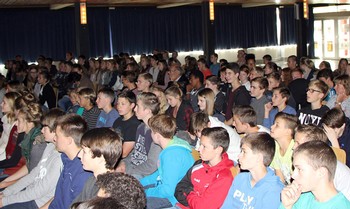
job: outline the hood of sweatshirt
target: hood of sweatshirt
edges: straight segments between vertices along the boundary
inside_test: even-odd
[[[174,147],[181,147],[186,149],[191,152],[192,150],[192,149],[189,143],[186,141],[182,139],[177,137],[178,136],[174,136],[172,140],[170,140],[166,148],[166,149]]]

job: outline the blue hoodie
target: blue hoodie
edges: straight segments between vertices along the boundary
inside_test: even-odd
[[[141,183],[143,186],[150,185],[155,185],[155,186],[146,190],[146,196],[149,197],[167,198],[174,206],[177,202],[177,201],[174,195],[177,184],[181,180],[188,170],[193,164],[194,160],[191,153],[192,150],[189,144],[185,141],[175,136],[174,136],[166,148],[162,150],[159,156],[158,163],[158,169],[152,174],[141,179]]]
[[[233,209],[231,208],[240,209],[277,209],[280,204],[280,193],[284,186],[279,177],[275,175],[271,168],[267,168],[267,173],[264,178],[263,178],[254,185],[254,187],[251,187],[251,176],[250,172],[241,173],[236,176],[233,182],[226,198],[221,208],[222,209]]]

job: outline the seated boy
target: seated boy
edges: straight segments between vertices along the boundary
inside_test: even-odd
[[[176,198],[174,196],[175,189],[177,184],[184,176],[190,167],[193,165],[194,161],[191,152],[192,151],[190,145],[185,141],[175,136],[174,136],[176,129],[176,123],[174,119],[168,115],[160,114],[152,117],[149,121],[149,125],[151,129],[152,133],[153,142],[158,145],[163,149],[159,156],[157,171],[152,174],[141,179],[142,185],[146,187],[147,204],[147,208],[162,208],[174,206],[177,202]]]
[[[98,93],[96,101],[98,108],[102,110],[101,111],[98,117],[98,120],[96,124],[96,128],[105,127],[112,127],[115,120],[119,117],[119,113],[117,111],[112,105],[114,101],[114,92],[112,89],[108,88],[103,88],[98,91]]]
[[[282,203],[279,208],[294,209],[310,209],[319,208],[317,209],[326,208],[328,209],[333,208],[350,208],[350,203],[340,191],[339,194],[334,185],[333,180],[335,173],[337,161],[336,162],[336,157],[332,149],[325,143],[321,141],[316,140],[303,143],[294,150],[293,159],[293,165],[295,168],[292,177],[294,179],[293,183],[284,188],[281,193],[281,199]]]
[[[61,156],[63,164],[63,168],[57,184],[54,198],[47,202],[43,208],[58,209],[68,209],[72,202],[79,194],[82,190],[87,179],[92,175],[90,172],[84,171],[80,159],[78,158],[78,154],[81,150],[80,143],[81,138],[87,129],[87,124],[85,120],[80,116],[75,114],[68,114],[58,118],[55,124],[55,136],[54,140],[56,147],[58,151],[62,152]]]
[[[149,92],[145,92],[138,95],[135,110],[135,114],[138,119],[144,121],[138,127],[136,133],[136,140],[133,151],[129,154],[127,158],[120,162],[117,169],[120,172],[125,172],[139,179],[151,174],[157,170],[157,161],[159,154],[161,151],[161,147],[153,142],[151,134],[151,130],[148,125],[148,120],[154,115],[158,114],[160,108],[160,104],[158,99],[156,95]]]
[[[204,208],[209,209],[220,208],[226,197],[231,184],[233,180],[233,176],[230,170],[234,165],[232,161],[228,159],[228,156],[226,152],[229,145],[229,136],[226,130],[220,127],[213,128],[206,128],[202,130],[200,141],[201,144],[199,149],[201,160],[196,161],[195,165],[189,169],[187,173],[184,177],[178,184],[175,192],[175,196],[179,202],[177,206],[184,208],[200,209]]]
[[[136,139],[136,134],[137,128],[140,124],[141,123],[137,118],[135,115],[134,110],[136,103],[136,98],[135,94],[131,91],[127,91],[120,93],[118,96],[117,103],[116,107],[121,117],[117,118],[114,122],[113,127],[118,133],[120,133],[123,141],[122,158],[126,158],[131,152],[134,148],[135,143]]]
[[[265,104],[265,109],[263,125],[267,128],[271,129],[271,127],[275,119],[276,115],[278,112],[282,112],[294,115],[296,115],[296,112],[294,108],[288,105],[287,104],[290,96],[290,92],[287,88],[281,87],[280,87],[273,89],[273,91],[272,102],[270,103]]]
[[[241,169],[250,171],[238,174],[232,184],[228,194],[224,203],[221,209],[229,209],[233,208],[238,209],[252,208],[267,209],[277,209],[280,204],[280,193],[284,186],[277,175],[275,175],[272,169],[268,167],[271,162],[275,152],[275,143],[273,138],[267,133],[252,133],[244,137],[241,142],[241,148],[242,150],[239,156],[239,161]]]
[[[312,105],[303,108],[298,111],[297,114],[300,124],[312,124],[319,125],[322,117],[329,109],[326,105],[322,105],[322,101],[326,96],[328,92],[328,86],[322,81],[318,80],[314,80],[309,83],[307,91],[307,101]]]
[[[257,117],[256,113],[253,108],[253,107],[247,105],[244,105],[240,106],[236,106],[233,110],[233,125],[238,133],[241,134],[248,134],[252,133],[263,132],[270,133],[270,130],[260,125],[257,125]]]
[[[295,116],[284,113],[278,113],[276,116],[275,121],[271,129],[271,136],[275,139],[276,143],[276,149],[274,157],[272,162],[270,166],[275,169],[275,173],[280,177],[283,183],[290,183],[290,176],[292,172],[292,157],[294,142],[293,138],[294,136],[294,130],[297,125],[297,117]]]
[[[263,124],[265,108],[264,107],[266,103],[270,102],[270,101],[265,94],[265,93],[268,89],[268,81],[266,78],[262,77],[258,77],[251,80],[250,94],[253,97],[250,103],[250,105],[255,111],[257,116],[257,122],[256,122],[259,126]]]
[[[295,142],[294,146],[294,150],[300,145],[306,142],[315,140],[319,140],[328,143],[328,139],[322,128],[319,127],[314,125],[299,125],[296,129],[294,138]],[[350,181],[347,179],[350,179],[350,168],[348,167],[343,163],[339,161],[338,156],[337,157],[337,162],[335,174],[334,179],[334,183],[335,187],[338,191],[342,192],[347,199],[350,200]],[[334,152],[334,147],[331,147],[333,150]]]
[[[109,172],[114,172],[114,169],[121,155],[122,151],[122,144],[120,136],[115,132],[108,128],[98,128],[87,131],[83,136],[81,140],[82,151],[77,155],[81,160],[84,170],[93,172],[93,176],[89,178],[87,182],[86,182],[82,191],[79,195],[73,202],[79,202],[88,200],[96,196],[99,189],[96,184],[96,179],[98,175],[103,174]]]

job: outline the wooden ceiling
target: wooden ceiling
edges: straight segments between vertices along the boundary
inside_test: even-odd
[[[204,0],[86,0],[89,6],[107,6],[111,7],[126,6],[155,6],[167,8],[168,7],[172,7],[188,5],[195,5],[200,3]],[[0,8],[8,8],[31,7],[54,7],[52,6],[63,7],[70,6],[74,3],[80,0],[0,0]],[[303,0],[215,0],[215,3],[224,4],[231,4],[240,5],[248,7],[252,7],[268,5],[289,5]],[[308,0],[310,4],[350,4],[350,0]]]

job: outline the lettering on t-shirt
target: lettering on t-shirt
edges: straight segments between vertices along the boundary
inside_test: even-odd
[[[132,155],[131,162],[135,165],[139,165],[147,161],[147,154],[146,149],[144,145],[145,145],[145,137],[141,135],[139,135],[134,147],[134,151]]]
[[[254,199],[254,197],[247,195],[244,193],[236,189],[233,195],[234,199],[238,199],[242,204],[243,202],[243,207],[241,208],[246,209],[254,209],[254,206],[251,206],[252,203]]]
[[[300,112],[299,118],[298,118],[300,122],[300,124],[302,124],[306,125],[311,124],[318,125],[320,123],[321,117],[319,117],[315,115],[307,114]]]

